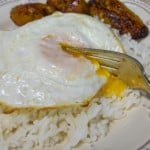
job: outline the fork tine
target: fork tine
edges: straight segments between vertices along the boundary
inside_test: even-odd
[[[120,57],[114,57],[114,56],[109,50],[109,53],[106,49],[105,51],[93,51],[95,52],[91,51],[85,51],[84,53],[87,55],[99,56],[101,59],[101,57],[107,59],[114,61],[116,61],[120,62]]]
[[[106,69],[111,73],[116,76],[117,76],[117,74],[119,67],[120,62],[112,60],[107,58],[107,59],[102,57],[96,56],[89,55],[91,56],[89,56],[88,54],[88,57],[96,59],[99,61],[101,67]]]
[[[120,61],[120,57],[114,57],[116,58],[112,57],[115,56],[109,52],[111,51],[108,52],[107,50],[100,50],[96,49],[92,50],[85,48],[69,47],[65,47],[65,50],[76,53],[79,52],[80,52],[86,55],[91,58],[97,59],[100,63],[101,67],[106,69],[111,73],[116,76],[117,76],[117,72],[119,68]]]
[[[90,55],[92,56],[88,56],[90,57],[98,60],[99,61],[101,66],[105,66],[113,69],[119,69],[119,66],[120,62],[118,61],[107,58],[105,58],[98,56]]]
[[[94,51],[89,49],[83,48],[68,47],[66,48],[73,52],[81,52],[88,56],[88,57],[96,59],[100,62],[100,65],[104,67],[109,69],[111,73],[112,72],[114,72],[115,71],[116,73],[116,69],[119,69],[120,59],[119,57],[119,59],[115,57],[116,58],[112,57],[115,55],[112,55],[109,51],[109,53],[105,51],[107,50],[102,51],[98,50],[94,50]]]
[[[65,47],[65,50],[72,52],[76,52],[74,53],[80,52],[86,55],[92,56],[90,55],[95,56],[97,56],[111,60],[118,61],[120,62],[120,55],[116,55],[118,54],[116,52],[100,49],[94,49],[92,50],[88,48],[84,48],[70,47]],[[115,58],[114,57],[114,53],[116,53]]]
[[[108,66],[101,65],[102,68],[106,69],[113,75],[117,77],[118,75],[118,69],[113,68]]]

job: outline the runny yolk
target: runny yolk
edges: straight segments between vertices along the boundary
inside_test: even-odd
[[[103,86],[101,90],[100,89],[101,95],[102,95],[106,97],[110,97],[115,96],[120,97],[125,89],[127,88],[127,85],[121,80],[115,77],[106,69],[101,67],[99,62],[98,61],[94,59],[90,59],[93,65],[95,66],[97,75],[105,77],[107,80],[107,81]]]
[[[100,67],[96,72],[97,74],[98,75],[106,77],[107,79],[111,76],[110,72],[106,69]]]
[[[126,83],[125,83],[121,80],[112,75],[107,69],[101,67],[99,62],[95,59],[92,59],[86,56],[85,57],[89,60],[90,60],[93,65],[94,65],[96,69],[96,73],[97,75],[105,77],[107,79],[106,83],[105,83],[100,91],[102,96],[109,97],[115,96],[117,97],[121,97],[122,93],[124,92],[127,87]],[[78,57],[82,55],[83,56],[85,55],[81,53],[76,53],[68,52],[71,53],[73,56]],[[60,43],[60,45],[61,45],[64,50],[66,48],[64,47],[69,45],[65,43]]]
[[[106,97],[110,97],[115,96],[120,97],[127,87],[127,85],[121,80],[113,76],[110,76],[107,81],[106,84],[105,83],[101,90],[101,94]]]
[[[101,90],[100,89],[101,95],[102,95],[106,97],[110,97],[114,96],[121,97],[122,93],[124,92],[127,87],[127,85],[121,80],[115,77],[106,69],[101,67],[99,62],[97,60],[93,59],[90,58],[89,61],[90,59],[93,65],[94,63],[94,67],[95,65],[97,75],[105,77],[107,80],[107,81],[103,86]]]

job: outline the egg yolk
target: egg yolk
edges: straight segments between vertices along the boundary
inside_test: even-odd
[[[69,52],[70,53],[75,57],[77,57],[81,56],[81,55],[85,57],[89,60],[90,60],[93,65],[94,65],[96,69],[96,73],[97,75],[105,77],[107,80],[107,82],[105,83],[100,91],[102,96],[109,97],[115,96],[117,97],[121,97],[122,93],[124,92],[127,87],[126,83],[125,83],[121,80],[114,76],[106,69],[101,67],[100,62],[98,60],[90,58],[83,54],[78,52],[79,53]],[[60,43],[60,45],[65,51],[65,47],[71,46],[69,44],[65,43]]]
[[[99,67],[96,71],[97,74],[101,76],[103,76],[107,78],[107,82],[103,85],[102,89],[100,90],[101,94],[102,95],[106,97],[110,97],[115,96],[120,97],[125,89],[127,88],[127,85],[121,80],[117,78],[112,75],[111,74],[107,69],[103,68],[100,67],[100,63],[99,65]],[[97,64],[95,63],[93,64],[97,66]]]
[[[107,79],[109,80],[104,85],[101,90],[101,94],[106,97],[110,97],[115,96],[120,97],[125,89],[127,88],[127,85],[121,80],[113,76],[111,76]]]

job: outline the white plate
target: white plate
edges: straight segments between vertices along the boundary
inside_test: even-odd
[[[149,101],[144,98],[142,98],[142,102],[140,106],[131,110],[126,118],[116,121],[115,122],[112,126],[110,132],[106,137],[101,139],[97,142],[92,145],[93,146],[87,144],[81,146],[80,149],[83,150],[136,150],[150,150],[150,101]],[[30,2],[37,2],[37,0],[0,0],[0,30],[8,30],[17,28],[12,22],[9,17],[10,9],[14,6],[21,3]],[[122,0],[123,2],[137,14],[138,14],[149,28],[150,30],[150,4],[147,3],[147,4],[142,1],[138,0]],[[141,41],[141,42],[150,47],[150,34],[148,37]],[[145,0],[145,2],[150,2],[149,0]]]

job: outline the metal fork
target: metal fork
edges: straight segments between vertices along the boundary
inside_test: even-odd
[[[130,88],[145,91],[148,95],[149,98],[150,94],[150,82],[147,77],[143,67],[139,61],[132,57],[122,53],[105,50],[100,49],[82,48],[75,47],[71,47],[67,46],[69,47],[65,47],[65,50],[69,52],[78,53],[82,53],[86,56],[96,59],[100,62],[101,67],[108,69],[108,71],[126,83]]]

